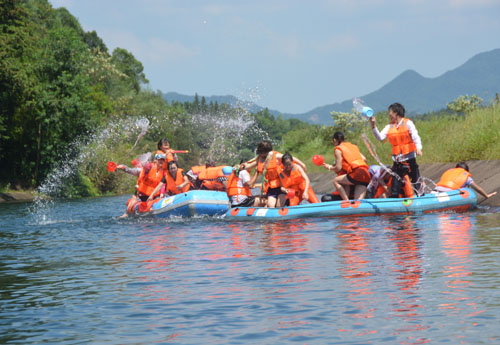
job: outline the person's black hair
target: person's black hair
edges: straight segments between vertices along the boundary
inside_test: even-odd
[[[205,166],[206,168],[211,167],[215,167],[216,165],[217,164],[213,161],[211,160],[209,160],[207,161],[206,162]]]
[[[464,162],[459,162],[456,164],[456,168],[461,168],[469,172],[469,168],[467,164]]]
[[[264,141],[260,141],[257,145],[257,149],[256,152],[257,154],[261,154],[268,153],[273,150],[273,149],[271,141],[267,140],[262,140]]]
[[[334,137],[332,138],[337,140],[339,144],[343,142],[345,140],[344,135],[342,132],[335,132],[333,136]]]
[[[401,117],[405,117],[405,109],[403,105],[397,102],[392,104],[388,107],[388,110],[391,110]]]
[[[169,169],[172,165],[176,165],[178,168],[178,165],[176,161],[174,160],[170,161],[167,165],[167,169]]]
[[[289,160],[293,162],[293,158],[291,154],[288,152],[287,152],[284,154],[283,155],[281,159],[282,163],[283,163],[287,160]]]
[[[161,147],[164,143],[166,144],[170,144],[168,140],[169,139],[163,138],[159,140],[157,146],[159,151],[160,149],[161,151]]]

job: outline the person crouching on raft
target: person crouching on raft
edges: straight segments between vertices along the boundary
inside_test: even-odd
[[[341,132],[336,132],[333,137],[333,141],[335,148],[335,165],[322,164],[329,170],[333,170],[337,173],[344,171],[347,173],[334,178],[333,182],[335,187],[340,194],[342,200],[349,200],[348,195],[343,187],[346,186],[350,191],[350,186],[355,186],[354,195],[354,199],[363,199],[366,191],[366,186],[369,184],[370,180],[369,168],[366,162],[366,158],[361,154],[359,148],[355,145],[344,141],[344,134]]]
[[[304,171],[298,164],[294,163],[293,158],[290,153],[286,152],[281,159],[280,171],[279,176],[281,183],[281,191],[288,195],[289,190],[294,190],[296,194],[285,202],[282,194],[280,194],[279,203],[280,206],[297,206],[302,200],[306,200],[312,203],[319,203],[319,200],[310,185],[310,179]]]
[[[255,198],[254,206],[261,206],[267,197],[267,201],[264,206],[272,208],[276,207],[279,195],[283,193],[281,190],[281,182],[279,178],[279,165],[278,160],[282,158],[283,154],[273,150],[272,144],[269,140],[265,140],[258,143],[256,152],[258,156],[251,160],[240,165],[240,170],[242,169],[246,170],[256,167],[257,172],[252,178],[250,182],[250,186],[253,187],[259,176],[263,176],[263,183],[261,191],[261,196]],[[301,166],[303,170],[307,170],[305,164],[298,159],[293,157],[294,162]]]
[[[160,192],[160,197],[164,197],[164,194],[173,195],[179,194],[183,192],[187,192],[190,188],[190,184],[188,178],[184,173],[183,169],[179,168],[176,161],[172,161],[168,163],[168,171],[163,178],[156,188],[155,192]],[[165,193],[163,193],[162,188],[166,184]],[[152,199],[147,200],[153,200]]]
[[[484,189],[474,182],[470,173],[468,165],[464,162],[457,163],[455,168],[449,169],[444,172],[436,186],[434,190],[436,191],[443,192],[454,190],[457,190],[462,188],[471,187],[474,189],[487,199],[497,194],[497,192],[489,193],[489,194],[484,191]]]

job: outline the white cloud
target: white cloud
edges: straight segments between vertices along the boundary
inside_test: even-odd
[[[173,42],[157,37],[153,37],[142,40],[134,34],[128,32],[118,31],[120,32],[103,30],[102,36],[112,52],[114,48],[119,47],[124,48],[133,53],[135,57],[144,63],[150,62],[156,64],[167,62],[179,61],[194,57],[200,54],[200,49],[187,47],[178,42]]]

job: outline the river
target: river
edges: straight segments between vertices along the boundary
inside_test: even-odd
[[[485,344],[500,343],[500,209],[486,207],[464,214],[441,213],[415,216],[393,216],[309,219],[278,222],[232,222],[212,218],[161,220],[117,219],[124,211],[126,197],[108,197],[82,200],[57,202],[42,212],[27,204],[0,204],[0,344],[380,344]]]

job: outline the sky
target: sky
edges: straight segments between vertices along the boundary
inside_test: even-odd
[[[248,1],[232,0],[48,0],[54,8],[65,7],[78,19],[84,30],[97,32],[111,52],[117,47],[126,49],[142,62],[150,89],[189,95],[211,96],[232,95],[284,113],[300,114],[317,107],[358,97],[377,90],[406,70],[411,69],[428,78],[436,77],[461,65],[478,53],[500,48],[500,0],[252,0]]]

